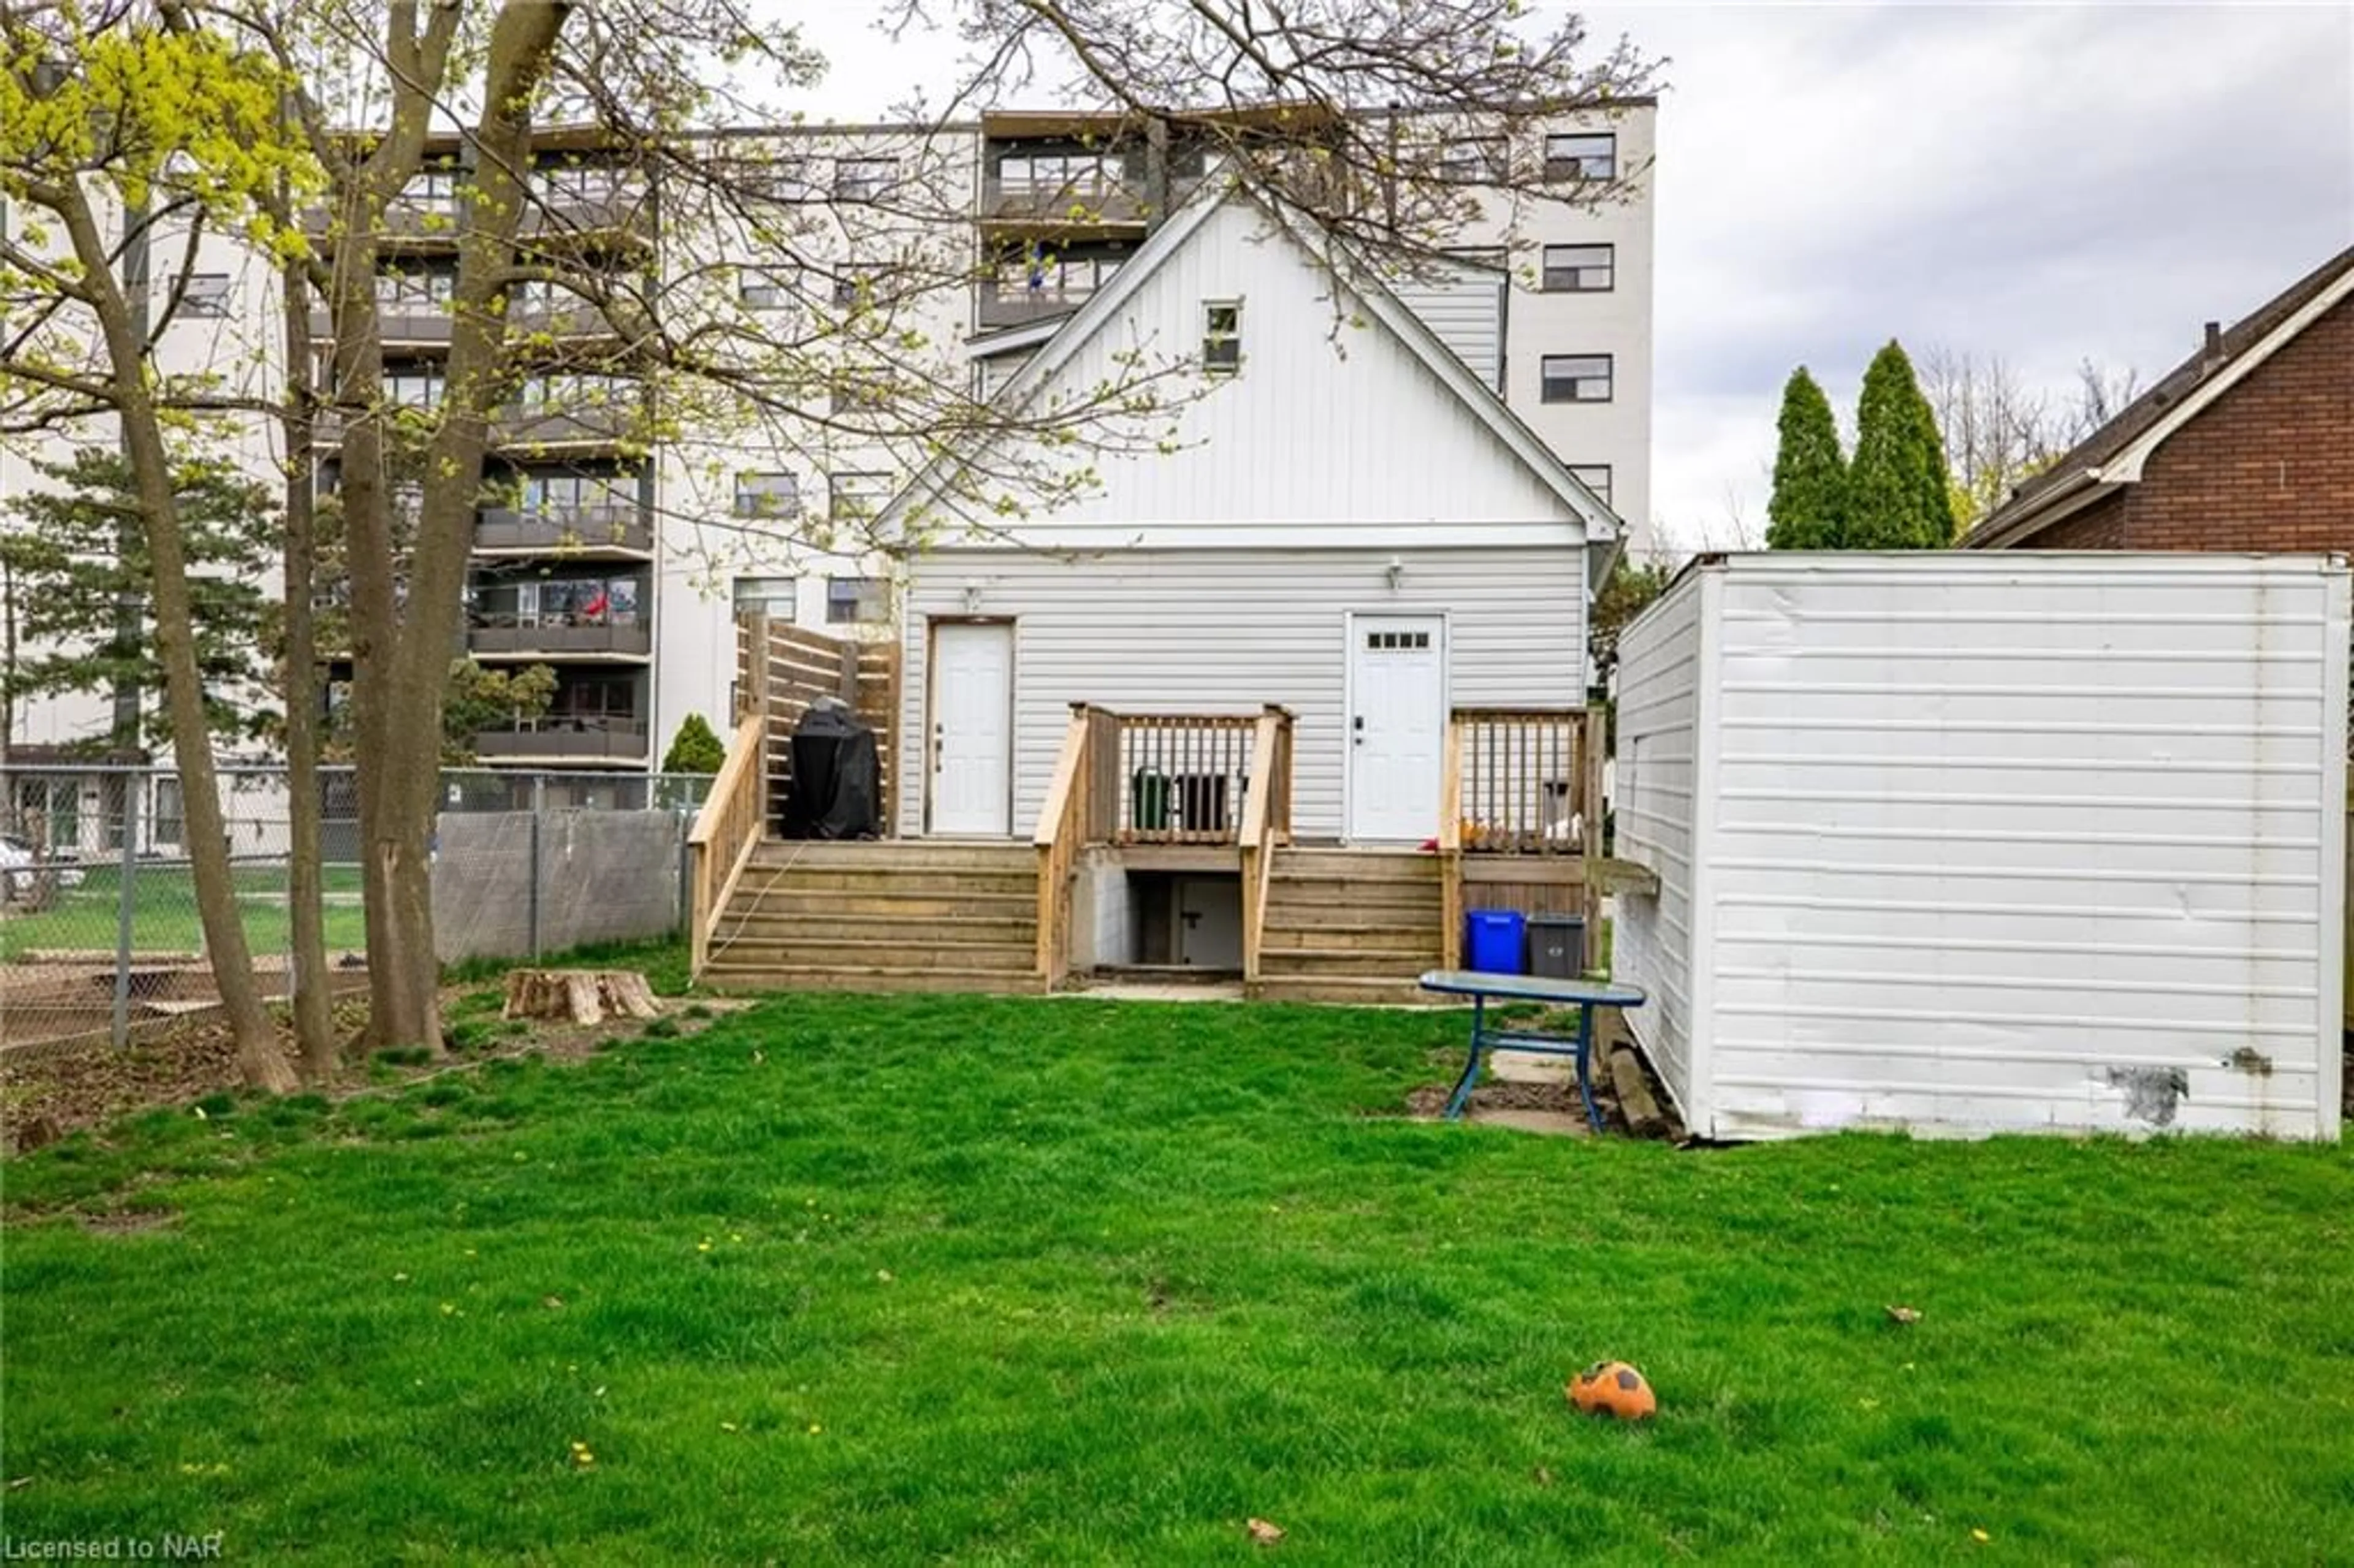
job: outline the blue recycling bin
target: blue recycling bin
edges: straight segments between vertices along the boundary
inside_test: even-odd
[[[1467,910],[1465,951],[1468,967],[1474,971],[1502,974],[1525,973],[1525,917],[1521,912],[1506,910]]]

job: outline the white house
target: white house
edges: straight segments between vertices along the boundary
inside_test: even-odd
[[[896,817],[901,835],[1000,839],[1034,832],[1075,704],[1139,714],[1254,715],[1273,705],[1293,715],[1291,831],[1299,842],[1415,845],[1438,832],[1444,739],[1450,712],[1467,707],[1561,708],[1583,704],[1588,588],[1619,537],[1617,518],[1495,395],[1492,365],[1475,372],[1364,266],[1330,261],[1300,219],[1274,214],[1243,195],[1207,193],[1171,220],[1004,382],[999,397],[1018,410],[1087,396],[1140,352],[1182,357],[1197,395],[1178,405],[1172,449],[1101,453],[1093,493],[1053,507],[977,503],[942,465],[902,493],[885,523],[926,526],[934,542],[911,557],[904,600],[899,754]],[[1461,329],[1466,344],[1495,339],[1474,317]],[[1182,780],[1194,767],[1175,755],[1159,764]],[[961,461],[991,468],[989,445]]]

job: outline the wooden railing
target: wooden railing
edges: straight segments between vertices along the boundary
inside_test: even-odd
[[[898,650],[896,643],[848,641],[824,636],[759,614],[737,618],[737,700],[740,708],[764,710],[767,718],[769,789],[770,799],[780,801],[790,795],[792,762],[790,739],[811,705],[828,697],[848,703],[856,717],[874,730],[877,747],[879,808],[885,836],[891,834],[896,818],[897,766]]]
[[[1532,856],[1555,863],[1574,857],[1582,863],[1567,883],[1546,882],[1553,885],[1575,885],[1590,932],[1598,919],[1602,869],[1604,709],[1456,709],[1447,727],[1442,762],[1442,792],[1437,848],[1442,869],[1443,952],[1447,967],[1460,967],[1462,953],[1467,857],[1480,860],[1478,879],[1492,896],[1503,857]]]
[[[1243,799],[1253,768],[1253,743],[1260,720],[1257,715],[1119,715],[1092,708],[1103,745],[1090,773],[1089,827],[1106,842],[1119,844],[1220,844],[1239,842]]]
[[[1260,978],[1260,950],[1275,847],[1290,840],[1292,716],[1287,710],[1271,705],[1256,720],[1252,746],[1253,770],[1246,791],[1239,841],[1245,980],[1255,981]]]
[[[1583,835],[1598,835],[1601,787],[1599,710],[1458,709],[1452,718],[1447,775],[1458,795],[1444,820],[1456,826],[1464,853],[1560,855],[1584,854]]]
[[[1087,822],[1096,737],[1102,729],[1097,710],[1076,704],[1033,839],[1038,860],[1036,937],[1036,969],[1049,991],[1061,983],[1068,969],[1071,887],[1079,852],[1091,836]]]
[[[758,840],[766,813],[764,717],[756,710],[740,720],[721,768],[690,833],[692,972],[699,979],[708,963],[711,938]]]
[[[1093,705],[1075,704],[1033,840],[1038,856],[1037,972],[1050,988],[1060,983],[1069,969],[1072,887],[1081,851],[1089,845],[1238,845],[1242,854],[1246,970],[1253,969],[1273,845],[1288,842],[1291,823],[1291,715],[1274,706],[1257,715],[1122,715]]]

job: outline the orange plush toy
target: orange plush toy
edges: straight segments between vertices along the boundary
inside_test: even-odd
[[[1651,1417],[1657,1410],[1656,1395],[1641,1373],[1630,1365],[1617,1361],[1599,1361],[1574,1377],[1565,1391],[1568,1399],[1582,1414],[1609,1415],[1621,1420],[1637,1421]]]

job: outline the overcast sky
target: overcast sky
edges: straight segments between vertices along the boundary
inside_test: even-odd
[[[2354,239],[2354,5],[1612,5],[1584,8],[1595,37],[1628,33],[1644,50],[1670,58],[1659,121],[1653,509],[1661,535],[1686,547],[1762,536],[1780,385],[1795,365],[1810,366],[1847,420],[1865,362],[1893,334],[1916,353],[1935,344],[2003,356],[2031,386],[2063,387],[2084,356],[2152,380],[2196,348],[2203,321],[2235,319]],[[835,63],[812,108],[822,118],[877,118],[911,87],[951,79],[955,47],[939,37],[887,45],[872,35],[872,0],[773,0]]]

